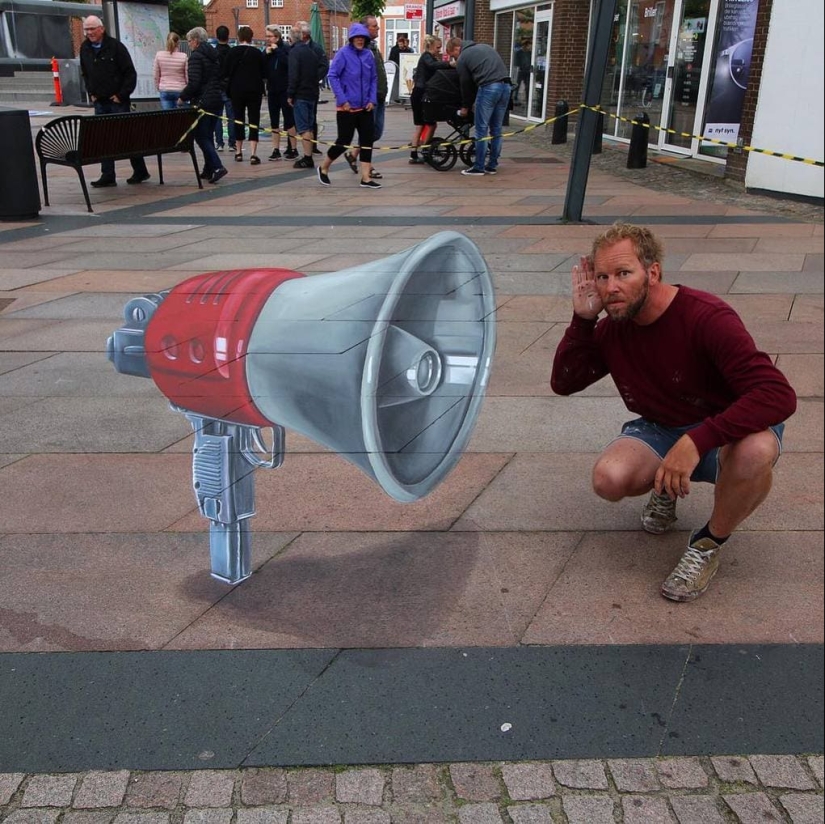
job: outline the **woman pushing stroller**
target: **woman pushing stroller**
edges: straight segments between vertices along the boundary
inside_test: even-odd
[[[436,123],[425,119],[423,103],[426,88],[429,81],[437,71],[455,67],[455,56],[448,51],[448,61],[442,60],[440,54],[443,42],[432,34],[424,37],[424,50],[419,58],[414,77],[414,86],[410,99],[413,115],[415,130],[411,144],[410,164],[417,164],[425,162],[419,157],[418,150],[419,145],[426,145],[435,132]]]
[[[372,112],[377,104],[377,73],[373,54],[367,47],[370,41],[369,30],[363,24],[355,23],[349,29],[348,45],[338,51],[329,68],[328,79],[336,100],[337,138],[317,170],[319,182],[325,186],[330,186],[329,170],[332,163],[347,151],[357,129],[360,149],[361,187],[371,189],[381,188],[381,184],[370,178],[374,135],[374,120]]]

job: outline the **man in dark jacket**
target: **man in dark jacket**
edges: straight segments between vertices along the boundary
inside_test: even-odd
[[[389,53],[388,60],[398,65],[400,64],[400,54],[405,53],[413,53],[413,50],[409,46],[409,42],[408,35],[402,33],[398,34],[396,44],[391,49]]]
[[[223,165],[214,145],[214,118],[222,108],[221,71],[219,58],[215,49],[209,45],[207,32],[201,27],[195,27],[187,33],[187,41],[191,51],[188,62],[188,84],[181,93],[180,104],[187,102],[205,112],[198,121],[194,133],[194,139],[204,155],[204,167],[200,176],[214,185],[229,172]]]
[[[107,34],[100,17],[90,16],[83,19],[83,31],[86,38],[81,45],[79,53],[81,71],[87,90],[94,105],[95,114],[126,113],[130,112],[130,97],[137,85],[137,74],[131,57],[125,46]],[[114,160],[108,160],[101,163],[101,177],[90,184],[96,188],[117,186]],[[140,184],[150,177],[144,158],[130,159],[134,174],[126,181],[130,184]]]
[[[289,104],[293,107],[297,132],[302,138],[304,156],[295,162],[294,168],[314,169],[313,152],[313,133],[320,90],[320,83],[326,75],[329,67],[328,60],[322,48],[312,41],[309,22],[299,21],[293,27],[293,45],[289,54],[289,76],[287,94]]]
[[[508,109],[511,90],[511,83],[508,69],[498,52],[490,45],[466,40],[461,42],[459,55],[456,64],[461,87],[462,108],[459,115],[466,118],[471,108],[474,112],[474,123],[476,144],[474,166],[461,171],[464,176],[482,176],[486,174],[496,174],[502,143],[502,128]],[[455,44],[451,39],[448,48]]]

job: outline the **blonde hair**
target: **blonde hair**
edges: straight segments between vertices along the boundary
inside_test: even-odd
[[[266,32],[273,35],[277,34],[280,38],[284,37],[278,25],[274,24],[270,24],[265,27]]]
[[[441,38],[431,34],[427,34],[423,40],[424,50],[429,51],[432,45],[437,42],[440,44],[442,43]]]
[[[251,43],[254,33],[251,27],[246,25],[242,25],[238,28],[237,37],[239,42],[247,43]]]
[[[166,44],[166,49],[169,53],[173,53],[178,50],[180,42],[180,37],[176,32],[171,32],[167,35]]]
[[[592,255],[594,259],[600,249],[611,246],[624,240],[631,240],[636,256],[646,269],[656,263],[661,265],[664,255],[664,249],[662,244],[649,229],[632,224],[617,222],[604,232],[595,238],[592,248]]]

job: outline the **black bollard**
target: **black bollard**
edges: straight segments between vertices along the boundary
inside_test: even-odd
[[[645,113],[641,113],[634,119],[627,161],[627,168],[632,169],[646,168],[647,162],[647,155],[649,136],[649,118]]]
[[[569,107],[565,100],[559,100],[555,107],[555,111],[551,144],[562,144],[567,142],[568,117]]]
[[[592,154],[601,154],[603,148],[602,141],[604,129],[604,112],[599,111],[597,115],[597,121],[594,136]]]

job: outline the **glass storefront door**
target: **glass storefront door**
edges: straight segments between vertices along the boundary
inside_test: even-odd
[[[650,120],[649,144],[661,148],[683,152],[696,151],[697,145],[691,136],[700,128],[706,81],[703,67],[707,65],[711,39],[708,35],[720,0],[618,0],[613,24],[612,43],[602,94],[602,108],[618,117],[606,121],[606,133],[619,138],[630,139],[632,120],[643,112]]]
[[[552,30],[552,11],[537,13],[534,29],[533,51],[534,59],[530,86],[529,107],[530,119],[545,120],[546,92],[550,68],[549,62],[550,46],[550,34]]]
[[[520,8],[511,13],[497,15],[496,46],[506,63],[508,51],[510,55],[511,76],[515,89],[512,115],[532,120],[545,120],[546,97],[550,68],[549,58],[552,27],[552,7],[545,6]],[[512,19],[512,29],[508,28]]]
[[[669,71],[673,80],[669,98],[668,117],[663,124],[672,131],[663,133],[659,144],[665,148],[677,150],[690,150],[693,146],[693,135],[697,130],[697,110],[699,105],[706,54],[709,50],[707,37],[710,14],[711,0],[693,0],[684,4],[680,11],[678,29],[675,33],[675,48]]]

